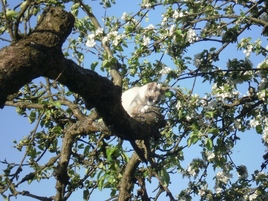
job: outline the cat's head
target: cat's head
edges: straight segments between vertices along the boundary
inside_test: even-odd
[[[161,99],[163,99],[164,93],[166,90],[162,85],[155,82],[153,82],[148,84],[147,85],[147,89],[145,94],[147,105],[154,105],[160,102]]]

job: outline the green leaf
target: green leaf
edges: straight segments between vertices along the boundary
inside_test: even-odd
[[[54,104],[53,105],[57,107],[58,108],[62,107],[61,106],[61,103],[57,101],[56,101],[52,103]]]
[[[10,9],[7,9],[6,14],[7,18],[10,19],[14,18],[19,14],[15,11]]]
[[[110,147],[106,149],[107,161],[111,161],[115,159],[115,157],[116,159],[119,151],[117,147]]]
[[[101,176],[98,180],[98,189],[101,190],[104,188],[104,182],[106,178],[106,175]]]
[[[206,147],[208,150],[212,150],[213,146],[213,142],[212,142],[211,138],[207,138],[206,141]]]
[[[91,68],[90,66],[91,70],[93,70],[94,71],[96,67],[99,63],[100,62],[94,62],[91,64]]]
[[[208,133],[213,133],[211,134],[217,135],[219,132],[218,128],[212,128],[208,130]]]
[[[83,200],[85,201],[89,200],[90,194],[89,195],[89,190],[87,189],[83,191]]]
[[[187,141],[187,145],[188,147],[192,145],[193,144],[194,144],[200,139],[197,133],[192,133],[188,139]]]
[[[87,145],[84,150],[84,155],[87,156],[88,156],[90,148],[90,147],[91,146]]]
[[[29,122],[32,123],[36,120],[36,112],[35,111],[31,111],[30,115],[28,117]]]
[[[163,185],[166,187],[169,185],[170,181],[170,177],[167,171],[166,172],[166,168],[165,170],[164,168],[160,170],[159,175]]]
[[[256,131],[258,134],[262,134],[263,130],[261,125],[257,125],[259,126],[256,126]]]

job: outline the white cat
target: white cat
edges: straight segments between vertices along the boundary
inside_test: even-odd
[[[161,99],[165,90],[162,86],[161,84],[157,84],[156,82],[152,82],[147,84],[140,87],[134,87],[126,91],[122,94],[122,104],[124,108],[131,117],[132,117],[139,114],[144,113],[148,110],[149,106],[153,106],[157,104]]]

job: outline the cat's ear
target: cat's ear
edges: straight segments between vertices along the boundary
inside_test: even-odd
[[[157,86],[158,88],[158,84],[156,82],[152,82],[147,84],[147,88],[148,90],[152,90],[156,88]]]

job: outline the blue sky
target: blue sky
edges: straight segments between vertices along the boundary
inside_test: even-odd
[[[6,159],[9,161],[20,162],[24,152],[19,152],[13,148],[13,140],[19,141],[23,136],[27,136],[34,127],[34,124],[29,124],[27,118],[22,118],[16,113],[15,108],[6,107],[2,110],[0,110],[0,120],[1,124],[0,131],[2,138],[0,142],[0,160],[2,161]],[[239,140],[233,151],[233,159],[236,164],[239,165],[243,164],[247,166],[249,174],[255,170],[260,168],[261,163],[263,162],[262,155],[264,154],[265,148],[261,141],[261,135],[258,135],[252,130],[247,132],[238,134],[242,141]],[[118,0],[115,9],[108,9],[106,12],[106,16],[115,15],[121,17],[124,12],[131,12],[135,13],[138,9],[137,1],[127,0]],[[55,192],[53,181],[43,181],[39,184],[35,183],[30,186],[31,191],[35,194],[44,196],[53,195]],[[227,59],[236,58],[244,58],[244,54],[242,52],[238,52],[236,48],[233,46],[226,49],[220,57],[218,65],[225,66]],[[200,148],[196,146],[185,149],[185,161],[182,161],[182,166],[186,167],[192,159],[200,156]],[[177,190],[187,186],[187,180],[182,180],[180,175],[172,176],[170,191],[176,193],[180,192]],[[159,8],[149,13],[147,24],[155,24],[160,22],[162,11]],[[99,5],[98,1],[89,1],[96,16],[99,20],[105,13],[104,11]],[[194,93],[203,94],[211,90],[211,86],[198,82],[194,90]],[[198,47],[194,46],[189,48],[187,54],[192,57],[202,49],[204,48],[209,49],[205,43],[203,44],[200,43]],[[109,194],[105,192],[99,193],[95,192],[93,195],[92,200],[105,200],[109,198]],[[179,82],[181,87],[191,88],[194,80],[187,80]],[[261,57],[251,56],[254,65],[256,65],[262,61]],[[82,200],[82,194],[78,192],[69,200]],[[85,66],[89,66],[92,61],[91,58],[85,59]],[[259,37],[258,35],[254,34],[254,29],[251,33],[253,41]],[[157,180],[152,180],[155,181],[153,186],[149,188],[152,192],[157,185]],[[247,89],[248,85],[244,85],[240,88],[245,93]],[[19,197],[18,200],[25,201],[30,199],[26,197]],[[163,194],[160,200],[164,201],[169,199]],[[1,41],[0,42],[0,46],[1,48],[7,44]],[[212,171],[209,180],[215,175]],[[155,57],[150,57],[151,60],[160,59]],[[1,170],[5,167],[0,163],[0,168]],[[256,27],[256,33],[261,33]],[[22,187],[28,189],[27,184]],[[172,69],[172,62],[170,62],[170,66]],[[268,41],[263,41],[264,45]],[[17,0],[12,2],[21,2]],[[13,197],[11,200],[15,200]],[[210,45],[215,45],[211,43]]]

